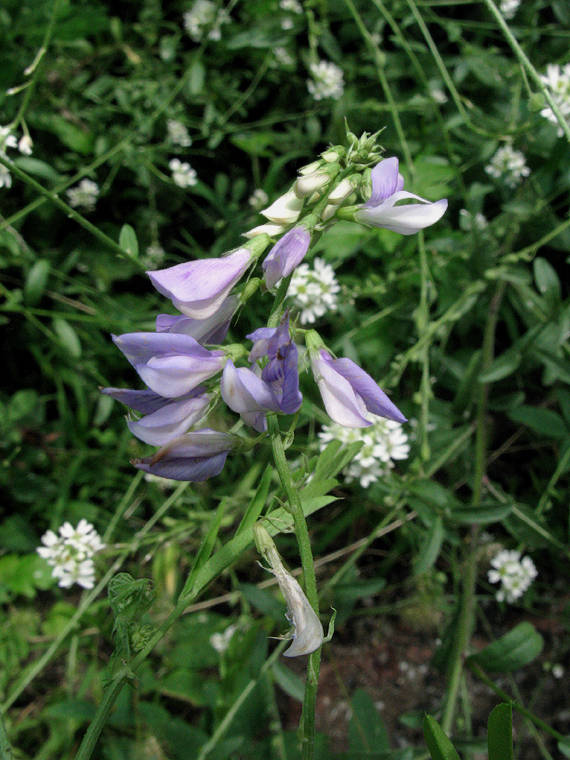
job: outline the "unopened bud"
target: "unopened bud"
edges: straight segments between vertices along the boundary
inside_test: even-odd
[[[279,236],[285,230],[285,226],[279,224],[267,223],[255,227],[241,235],[244,237],[250,239],[254,238],[257,236],[265,234],[272,238]]]
[[[341,145],[332,146],[332,147],[321,153],[321,157],[328,163],[333,163],[343,158],[346,154],[346,149]]]
[[[303,205],[303,200],[297,196],[293,190],[289,190],[288,192],[281,196],[268,207],[260,212],[263,215],[272,222],[279,224],[286,225],[295,222],[299,216]]]
[[[318,160],[302,167],[298,170],[298,174],[302,175],[311,174],[315,172],[322,166],[322,161]]]
[[[352,175],[354,176],[342,180],[331,192],[328,197],[328,202],[337,205],[342,203],[345,199],[351,195],[358,180],[358,175]]]

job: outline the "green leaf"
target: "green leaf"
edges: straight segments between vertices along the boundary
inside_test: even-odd
[[[547,437],[561,439],[567,436],[569,432],[561,417],[555,412],[549,409],[529,406],[523,406],[519,408],[511,411],[508,416],[513,421],[525,425],[538,433]]]
[[[453,745],[436,720],[431,715],[426,715],[423,722],[423,728],[424,738],[432,759],[433,760],[461,760]]]
[[[60,344],[71,357],[76,359],[80,358],[82,352],[81,343],[75,329],[65,320],[61,318],[57,318],[53,320],[54,330],[59,340]]]
[[[557,745],[559,750],[565,757],[570,758],[570,736],[569,736],[559,741]]]
[[[119,241],[119,245],[129,257],[137,259],[139,252],[139,247],[137,237],[134,229],[129,224],[124,224],[120,230]]]
[[[14,162],[14,164],[29,174],[33,176],[39,177],[55,184],[61,179],[61,175],[50,165],[45,162],[32,157],[23,157],[25,156],[17,158]]]
[[[501,703],[494,708],[491,713],[488,720],[488,760],[513,760],[512,725],[512,705],[508,703]]]
[[[521,360],[521,354],[515,350],[508,350],[500,356],[495,359],[487,369],[480,373],[478,380],[482,383],[489,383],[497,381],[511,375],[519,367]]]
[[[49,275],[50,269],[50,263],[45,259],[41,259],[34,263],[27,275],[24,287],[24,295],[26,303],[33,305],[37,303],[41,298],[45,289]]]
[[[299,676],[279,661],[276,661],[272,667],[272,672],[276,682],[284,692],[297,701],[302,703],[304,698],[304,682]]]
[[[227,503],[223,498],[219,503],[218,507],[207,532],[195,557],[194,561],[183,589],[180,595],[184,595],[192,586],[195,577],[203,566],[209,559],[214,547]]]
[[[513,503],[503,503],[488,501],[475,506],[461,507],[453,510],[450,516],[451,520],[460,524],[487,524],[504,520],[512,511],[513,507]]]
[[[202,62],[197,58],[192,64],[189,74],[188,89],[190,95],[194,96],[199,94],[204,89],[205,75],[205,68]]]
[[[266,504],[273,473],[273,469],[272,465],[267,465],[264,471],[256,491],[247,508],[236,532],[236,536],[245,530],[251,528],[261,513]]]
[[[423,573],[433,566],[439,554],[443,540],[444,532],[442,519],[440,516],[436,516],[431,525],[414,564],[414,574],[418,575]]]
[[[353,601],[360,598],[369,598],[378,593],[385,587],[387,581],[383,578],[373,578],[360,581],[336,585],[334,590],[335,600],[345,603]]]
[[[504,525],[511,535],[518,540],[529,545],[534,548],[540,548],[550,543],[564,551],[565,549],[561,542],[553,536],[544,524],[542,517],[537,517],[533,510],[525,504],[515,503],[512,507],[512,512],[504,521]]]
[[[391,750],[386,729],[379,712],[375,706],[371,697],[363,689],[357,689],[351,700],[352,714],[349,726],[349,756],[365,756]]]
[[[62,143],[76,152],[84,155],[92,152],[94,143],[94,134],[75,125],[58,115],[50,114],[49,116],[42,118],[41,123],[44,128],[50,131],[58,136]]]
[[[543,295],[552,303],[556,302],[560,300],[561,292],[560,282],[557,273],[549,262],[545,258],[537,257],[533,263],[533,267],[535,282],[538,290]]]
[[[238,587],[246,600],[255,608],[263,614],[282,624],[286,624],[285,617],[285,606],[270,591],[260,588],[254,584],[242,583]]]
[[[494,672],[510,672],[518,669],[532,662],[540,653],[543,647],[543,638],[530,623],[525,621],[519,624],[506,634],[477,653],[469,657],[467,661],[476,663],[486,670]]]

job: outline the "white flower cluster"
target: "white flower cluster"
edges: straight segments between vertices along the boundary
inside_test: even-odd
[[[501,12],[506,19],[510,19],[514,17],[521,3],[521,0],[501,0],[499,7]]]
[[[557,64],[548,64],[546,75],[541,75],[541,80],[551,91],[553,98],[566,119],[570,119],[570,62],[562,67]],[[563,131],[559,124],[557,119],[550,107],[547,106],[540,111],[541,115],[558,126],[558,137],[563,136]]]
[[[248,201],[249,205],[255,210],[259,210],[266,206],[268,202],[268,195],[263,189],[259,188],[253,192]]]
[[[209,640],[211,645],[217,652],[221,654],[227,649],[234,634],[239,626],[234,624],[229,626],[223,633],[213,633]]]
[[[301,14],[303,11],[301,3],[297,0],[280,0],[279,4],[281,9],[285,11],[291,12],[297,14]]]
[[[459,225],[462,230],[467,232],[474,231],[484,231],[488,225],[488,222],[486,218],[482,213],[478,212],[474,214],[466,209],[461,209],[459,212]]]
[[[140,262],[143,267],[150,269],[158,269],[165,259],[165,252],[161,245],[158,242],[148,245],[143,256],[141,258]]]
[[[31,155],[33,144],[29,134],[24,134],[18,142],[10,126],[0,127],[0,156],[7,158],[7,148],[15,149],[16,148],[24,155]],[[8,168],[0,164],[0,188],[5,187],[10,188],[12,184],[12,177]]]
[[[324,426],[319,434],[321,451],[333,440],[338,440],[345,443],[363,442],[363,446],[343,473],[348,483],[357,479],[364,489],[378,480],[394,467],[394,461],[406,459],[409,453],[408,437],[404,431],[401,423],[371,414],[366,412],[366,418],[373,423],[369,428],[348,428],[335,423]]]
[[[334,269],[322,259],[314,258],[312,270],[308,264],[302,264],[295,269],[288,290],[288,297],[292,298],[295,306],[300,309],[300,323],[305,324],[311,324],[328,311],[335,311],[337,307],[338,294],[340,287],[336,279]]]
[[[309,68],[312,78],[307,80],[307,88],[312,97],[317,101],[326,98],[338,99],[342,96],[344,89],[343,70],[335,64],[331,62],[321,60],[317,63],[311,64]]]
[[[273,50],[275,64],[282,66],[291,66],[295,64],[295,59],[293,55],[286,48],[281,46],[276,46]]]
[[[537,575],[537,570],[531,558],[527,556],[521,558],[520,552],[513,550],[502,550],[493,557],[490,563],[492,567],[488,572],[488,580],[492,583],[502,583],[496,594],[497,601],[512,603],[524,594]]]
[[[522,152],[513,149],[510,144],[506,144],[498,149],[495,154],[486,167],[485,170],[490,176],[496,179],[502,179],[505,185],[513,189],[522,179],[530,174],[530,169],[526,165],[525,158]]]
[[[77,186],[68,190],[67,195],[69,205],[75,208],[81,208],[89,212],[94,211],[99,194],[99,187],[96,182],[88,179],[83,179]]]
[[[182,147],[188,147],[192,144],[192,140],[186,126],[181,122],[170,118],[167,122],[167,126],[168,138],[172,144]]]
[[[192,168],[190,164],[186,162],[181,162],[179,159],[175,158],[170,160],[169,167],[172,173],[172,178],[175,184],[182,188],[186,188],[197,184],[198,180],[196,171]]]
[[[94,554],[102,549],[104,545],[94,527],[86,519],[81,519],[76,528],[66,521],[59,529],[59,537],[53,530],[48,530],[41,538],[43,545],[37,548],[38,554],[47,561],[52,568],[52,576],[58,580],[58,585],[63,588],[69,588],[75,583],[86,589],[94,587],[95,581],[95,566],[92,558]]]
[[[209,27],[208,39],[215,41],[221,40],[221,26],[226,23],[230,22],[230,17],[224,9],[218,9],[217,4],[209,0],[196,0],[191,9],[183,14],[183,18],[186,31],[194,42],[200,42],[203,36],[205,29]]]

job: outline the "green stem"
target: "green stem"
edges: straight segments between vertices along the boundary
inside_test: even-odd
[[[458,620],[453,642],[448,673],[447,695],[442,718],[442,727],[446,734],[451,733],[463,670],[464,654],[468,647],[474,624],[475,590],[477,571],[477,550],[478,528],[472,525],[469,545],[462,575],[462,588]],[[475,460],[472,504],[480,504],[486,465],[486,418],[488,391],[488,384],[482,383],[479,388],[475,447]],[[482,371],[489,367],[493,361],[495,332],[499,309],[505,286],[504,282],[499,282],[490,304],[484,332],[482,351]]]
[[[271,436],[274,460],[280,480],[287,497],[295,526],[295,530],[302,566],[306,594],[310,604],[318,615],[318,597],[313,557],[308,529],[298,490],[294,485],[286,458],[282,439],[279,430],[277,418],[273,416],[269,418],[269,431]],[[316,699],[320,667],[320,648],[309,656],[306,677],[302,716],[302,760],[311,760],[314,756]]]
[[[540,76],[524,52],[508,26],[493,0],[484,0],[487,7],[497,22],[513,51],[526,71],[530,78],[542,93],[556,117],[559,124],[569,141],[570,141],[570,125],[566,120],[559,107],[549,90],[542,81]]]
[[[17,177],[32,188],[38,193],[48,199],[68,216],[89,232],[97,239],[106,246],[122,257],[128,258],[127,253],[115,241],[86,219],[68,204],[63,201],[53,192],[44,187],[29,175],[3,156],[0,156],[0,164],[4,166]]]
[[[3,719],[3,716],[0,712],[0,760],[13,760],[13,754],[11,746],[8,738]]]
[[[471,672],[491,689],[495,693],[505,701],[511,704],[515,710],[530,720],[534,724],[559,741],[564,741],[565,737],[529,710],[515,700],[507,693],[494,684],[494,683],[487,675],[478,664],[467,660],[467,666]]]

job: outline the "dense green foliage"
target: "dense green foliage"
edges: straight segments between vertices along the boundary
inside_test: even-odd
[[[298,13],[273,0],[229,3],[219,39],[193,40],[182,20],[192,3],[150,1],[115,3],[90,0],[4,0],[0,9],[0,122],[33,139],[31,156],[7,148],[13,186],[0,188],[1,318],[5,339],[6,372],[0,395],[2,514],[0,518],[0,701],[4,706],[1,757],[71,760],[117,672],[130,683],[118,693],[93,758],[297,758],[298,703],[303,697],[302,670],[279,658],[272,640],[286,629],[283,602],[256,561],[251,525],[262,516],[291,567],[299,564],[292,522],[267,440],[251,451],[230,456],[221,475],[204,483],[164,487],[137,474],[128,461],[149,451],[130,434],[119,405],[99,393],[101,386],[142,387],[109,335],[154,328],[155,315],[171,306],[152,288],[143,270],[221,254],[239,245],[242,233],[263,221],[248,199],[259,188],[272,200],[289,188],[299,168],[351,133],[377,132],[387,156],[398,155],[408,190],[431,200],[448,197],[449,209],[438,225],[410,237],[341,220],[325,232],[312,252],[333,266],[342,289],[337,310],[327,312],[315,325],[332,349],[364,366],[409,418],[410,456],[366,488],[342,476],[359,445],[319,447],[319,426],[329,422],[308,368],[300,377],[304,400],[286,456],[308,521],[315,558],[326,558],[317,575],[324,621],[337,609],[335,637],[323,648],[323,662],[336,668],[347,647],[361,648],[358,668],[365,671],[386,625],[420,632],[441,689],[434,700],[419,690],[412,710],[389,709],[398,717],[396,744],[360,679],[337,675],[352,712],[340,744],[326,737],[328,701],[318,706],[316,756],[400,758],[472,756],[487,745],[487,717],[469,705],[472,684],[505,672],[498,701],[513,699],[533,712],[533,701],[545,693],[544,727],[512,713],[521,739],[514,758],[569,751],[557,713],[565,688],[550,672],[568,653],[568,492],[564,489],[570,463],[569,306],[564,289],[563,263],[570,243],[568,138],[540,113],[545,93],[531,74],[567,61],[570,15],[564,1],[525,0],[507,27],[531,62],[526,68],[486,2],[312,0]],[[45,531],[84,518],[95,525],[107,547],[96,556],[98,586],[92,591],[60,588],[36,550]],[[503,547],[532,556],[539,575],[523,598],[499,603],[487,578],[490,560]],[[345,77],[342,97],[315,99],[307,87],[311,64],[321,59],[337,64]],[[530,172],[511,185],[485,171],[499,147],[510,144],[523,153]],[[260,290],[232,324],[229,343],[266,324],[274,297]],[[510,747],[511,712],[505,705],[489,719],[489,747]],[[70,207],[66,191],[84,177],[97,182],[100,192],[93,208]],[[173,183],[169,160],[190,162],[198,182],[185,188]],[[193,604],[166,633],[165,623],[184,587]],[[186,125],[192,144],[180,147],[169,136],[169,119]],[[237,419],[229,410],[217,412],[216,427],[229,430]],[[235,625],[220,652],[211,641]],[[514,677],[532,667],[538,686]],[[45,53],[29,74],[23,73],[45,43]],[[445,733],[458,739],[448,754]],[[469,643],[473,624],[480,640]]]

